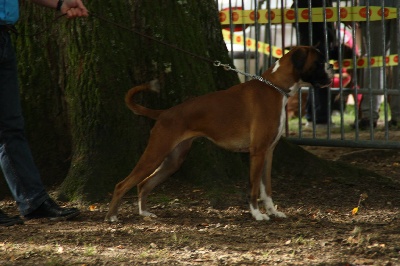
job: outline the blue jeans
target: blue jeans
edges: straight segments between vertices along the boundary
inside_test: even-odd
[[[18,205],[21,214],[25,215],[33,211],[41,205],[49,197],[43,185],[37,168],[33,160],[32,155],[25,136],[24,129],[24,121],[21,108],[19,93],[16,58],[14,49],[12,45],[10,36],[8,32],[0,30],[0,165],[11,192]]]

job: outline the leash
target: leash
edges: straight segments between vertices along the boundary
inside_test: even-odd
[[[139,31],[125,26],[117,23],[97,14],[93,12],[90,12],[90,15],[98,19],[111,24],[117,27],[134,33],[140,36],[169,47],[187,54],[193,57],[198,58],[202,60],[212,64],[216,67],[223,67],[227,71],[233,71],[240,74],[260,81],[272,87],[284,96],[288,98],[290,95],[282,89],[277,86],[276,85],[260,76],[247,73],[244,72],[232,67],[228,64],[223,64],[217,60],[212,60],[208,58],[191,52],[183,49],[177,46],[157,39],[151,36],[146,35]]]
[[[233,71],[240,74],[260,81],[272,87],[284,96],[288,98],[290,95],[282,89],[277,86],[276,85],[260,76],[251,74],[244,72],[232,67],[228,64],[223,64],[217,60],[212,60],[208,58],[191,52],[181,48],[176,45],[162,41],[151,36],[144,34],[138,30],[132,29],[103,17],[94,12],[90,12],[90,15],[100,20],[108,23],[114,25],[114,26],[134,33],[140,36],[148,39],[163,45],[174,49],[187,54],[191,56],[202,60],[212,64],[216,67],[223,67],[227,71]],[[49,31],[56,21],[60,19],[61,17],[66,16],[66,13],[57,16],[53,19],[49,26],[32,34],[20,34],[15,27],[11,25],[7,25],[7,30],[15,34],[16,36],[33,37],[40,35],[47,31]]]
[[[200,59],[209,63],[213,63],[215,62],[208,58],[191,52],[183,49],[175,45],[162,41],[151,36],[145,34],[139,31],[125,26],[117,23],[97,14],[93,12],[88,13],[94,17],[98,19],[113,25],[117,27],[134,33],[140,36],[169,47],[187,54],[193,57],[199,58]]]
[[[56,16],[51,22],[49,26],[32,34],[23,34],[19,33],[19,32],[14,25],[0,25],[4,28],[2,29],[5,30],[11,33],[15,34],[16,37],[20,36],[29,37],[34,37],[42,34],[48,31],[49,31],[56,21],[62,17],[68,15],[66,14],[63,14]]]

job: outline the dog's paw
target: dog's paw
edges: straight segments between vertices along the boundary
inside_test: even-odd
[[[253,217],[258,221],[266,220],[266,221],[270,220],[269,216],[266,214],[260,212],[259,209],[254,209],[250,204],[250,210]]]
[[[272,214],[275,216],[281,218],[287,218],[287,216],[282,212],[276,211]]]
[[[261,220],[269,221],[270,219],[270,217],[266,214],[260,213],[256,215],[253,215],[254,218],[258,221],[263,221]]]
[[[282,212],[277,211],[276,208],[267,208],[267,213],[270,215],[274,215],[276,217],[283,218],[287,218],[287,216]]]
[[[146,211],[142,211],[141,210],[140,215],[145,217],[158,218],[156,217],[158,216],[153,213]]]
[[[282,218],[286,218],[286,215],[282,212],[277,211],[277,206],[274,205],[271,198],[269,197],[268,196],[264,202],[264,206],[266,211],[268,215],[274,215],[276,217]]]
[[[107,222],[109,222],[114,223],[119,221],[117,217],[117,216],[114,215],[110,217],[106,217],[104,221]]]

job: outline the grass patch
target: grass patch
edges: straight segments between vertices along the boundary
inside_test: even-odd
[[[343,129],[343,133],[354,133],[354,129],[352,127],[355,121],[356,113],[357,111],[354,105],[348,104],[343,114],[335,114],[330,117],[335,126],[330,128],[330,132],[335,133],[341,133]],[[289,131],[291,134],[295,134],[299,132],[299,118],[294,118],[288,121]],[[385,122],[385,117],[384,104],[382,104],[380,110],[380,118],[378,121],[378,126],[375,130],[380,131],[384,131],[386,127],[379,126],[379,125]],[[303,116],[301,120],[302,131],[312,131],[312,127],[306,127],[307,119]],[[387,119],[389,121],[391,116],[390,112],[390,108],[388,108],[388,112]],[[317,129],[321,132],[321,127]]]
[[[334,127],[331,127],[331,131],[334,132],[340,132],[342,123],[344,128],[345,134],[354,130],[350,127],[354,123],[355,117],[355,112],[354,105],[347,105],[346,109],[343,114],[344,115],[332,115],[331,118],[333,123],[339,127],[332,128]],[[289,128],[290,132],[295,132],[299,131],[299,118],[294,118],[290,120],[289,121]],[[307,119],[304,116],[301,120],[302,129],[303,131],[306,127]]]

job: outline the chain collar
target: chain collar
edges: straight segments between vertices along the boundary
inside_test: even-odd
[[[268,85],[274,88],[275,89],[284,96],[288,98],[290,97],[289,93],[288,93],[274,84],[268,80],[265,79],[260,76],[252,75],[251,77],[254,79],[256,79],[267,84]]]
[[[288,93],[274,84],[268,80],[267,80],[260,76],[254,75],[240,71],[240,70],[233,68],[228,64],[223,64],[219,61],[214,61],[214,66],[222,66],[226,71],[230,71],[231,70],[238,73],[251,78],[254,79],[258,80],[274,88],[275,89],[284,96],[288,98],[289,97],[290,97],[289,93]]]

